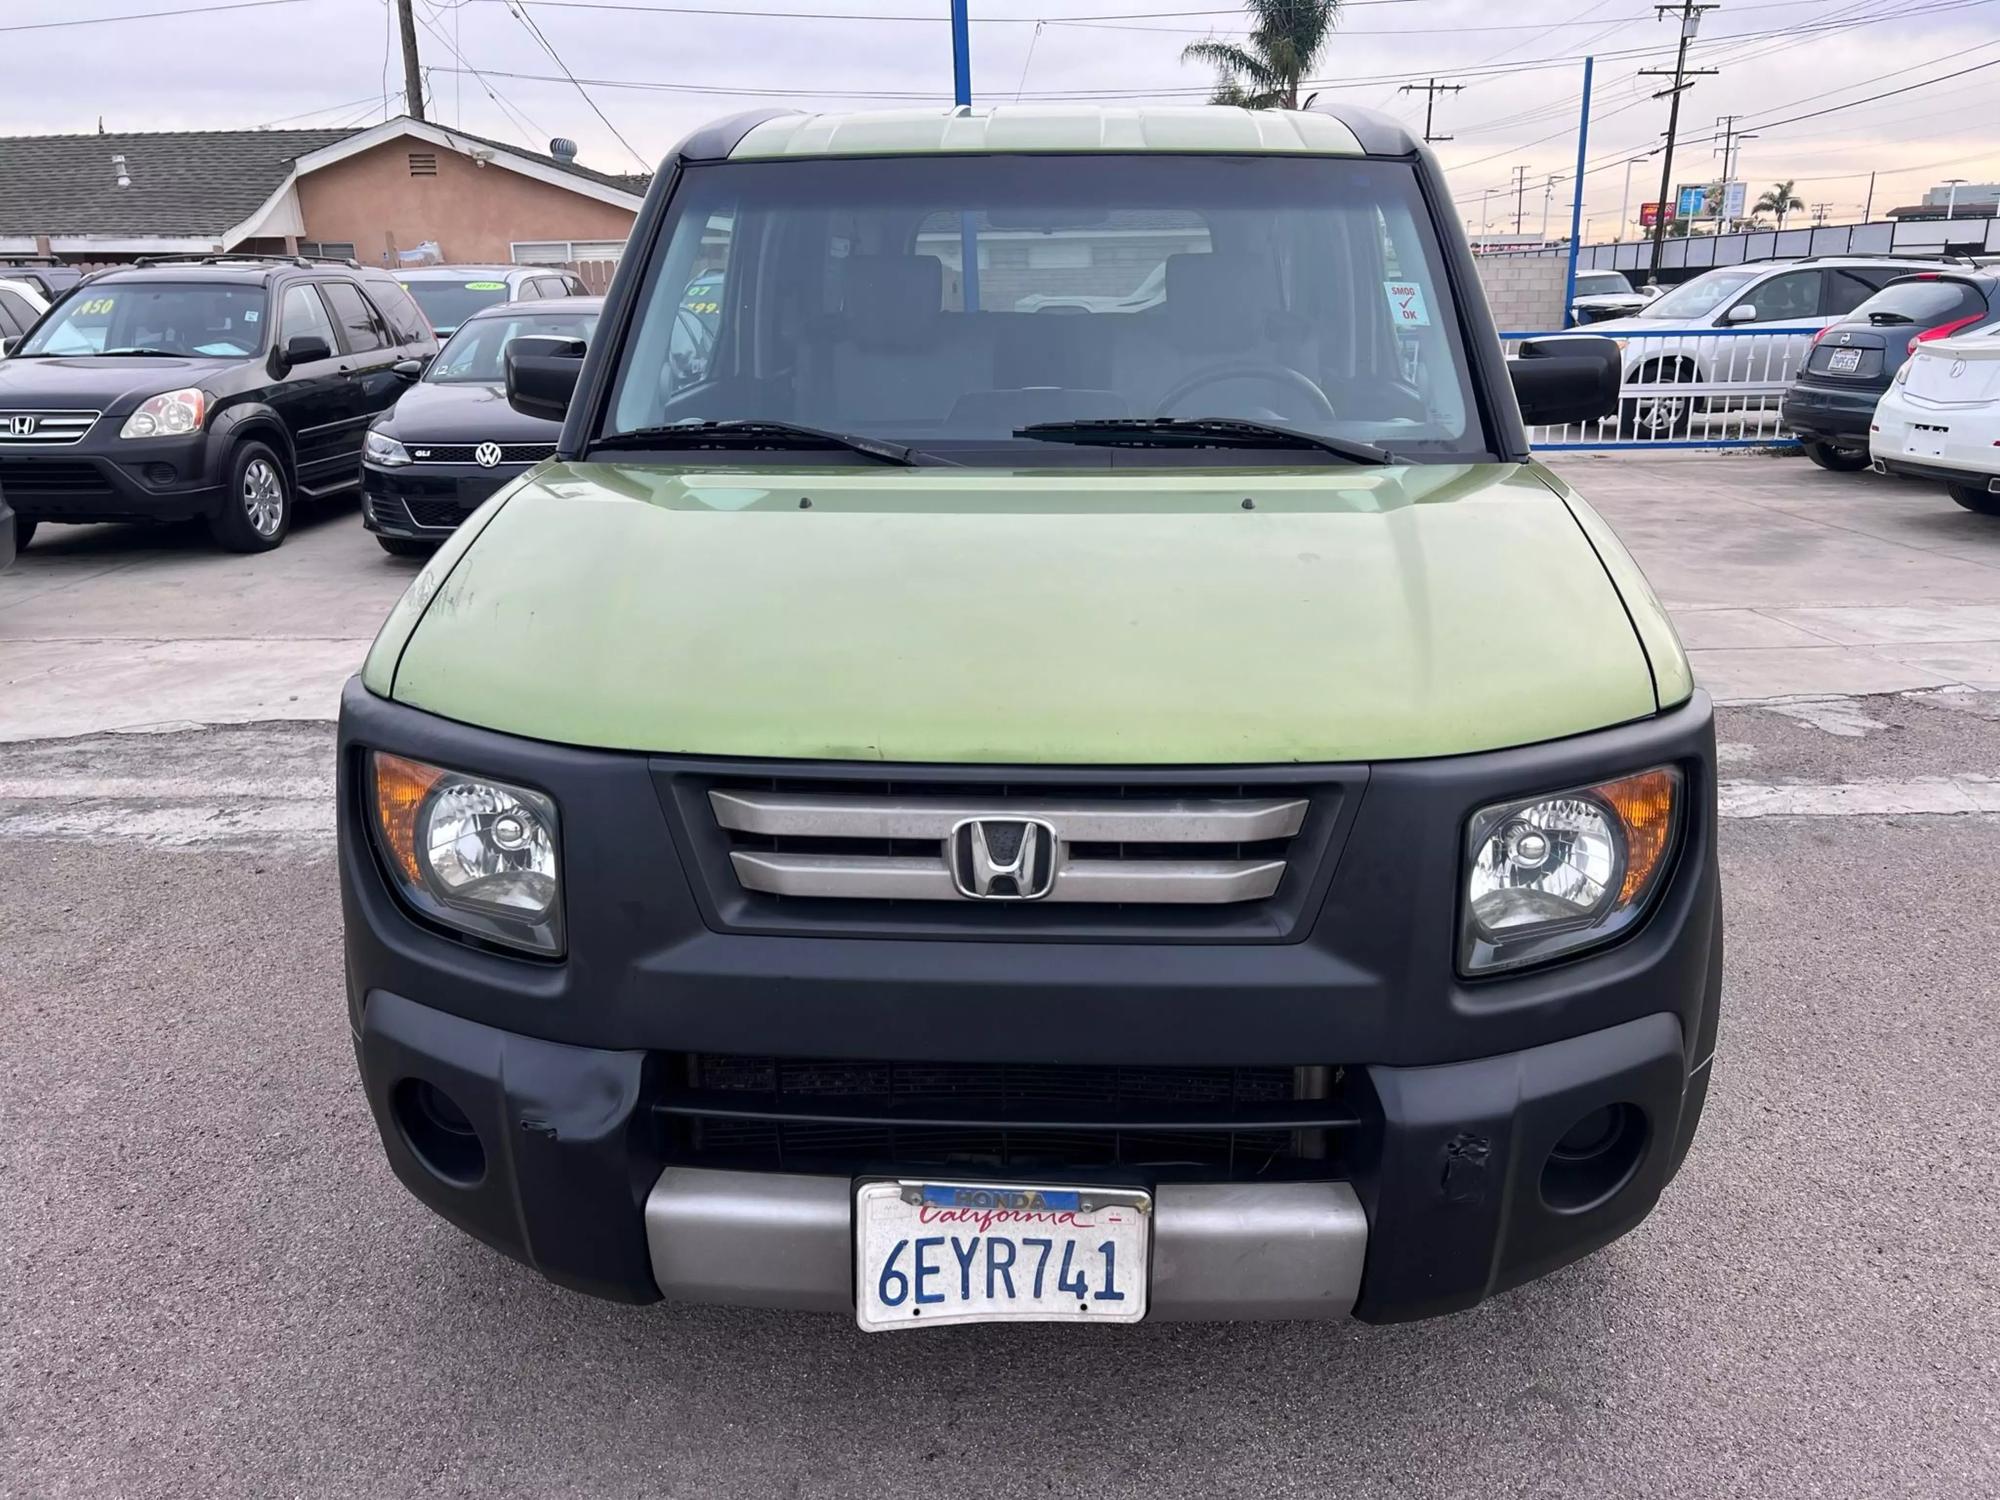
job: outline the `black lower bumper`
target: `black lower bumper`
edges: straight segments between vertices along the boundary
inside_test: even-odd
[[[1356,1316],[1393,1322],[1458,1310],[1582,1256],[1632,1228],[1648,1213],[1682,1159],[1702,1111],[1708,1066],[1690,1067],[1678,1018],[1662,1013],[1522,1052],[1426,1068],[1368,1067],[1367,1082],[1377,1106],[1334,1178],[1355,1190],[1367,1216]],[[382,991],[365,996],[356,1046],[365,1088],[393,1169],[413,1193],[459,1227],[566,1286],[616,1300],[642,1302],[693,1290],[661,1285],[645,1207],[664,1170],[688,1165],[668,1116],[677,1056],[566,1046],[502,1031]],[[1623,1134],[1595,1156],[1562,1153],[1557,1145],[1583,1121],[1607,1113]],[[849,1279],[836,1236],[820,1239],[819,1285],[839,1289]],[[770,1223],[743,1224],[743,1254],[754,1257],[787,1228],[780,1214]],[[1156,1176],[1127,1173],[1116,1180],[1162,1192]],[[1328,1242],[1325,1256],[1350,1257],[1358,1247]],[[737,1182],[797,1182],[737,1173]],[[1293,1176],[1269,1185],[1274,1194],[1304,1179]],[[747,1285],[735,1300],[767,1300]],[[1312,1245],[1285,1248],[1310,1257]]]
[[[1831,390],[1799,384],[1786,391],[1781,407],[1782,420],[1801,440],[1826,442],[1841,447],[1867,449],[1870,423],[1883,388],[1864,390]]]
[[[203,435],[182,439],[163,439],[132,443],[113,454],[95,450],[95,444],[53,447],[33,454],[17,451],[0,454],[0,488],[15,511],[26,518],[58,522],[126,521],[131,520],[174,521],[218,513],[228,487],[212,469],[212,456]]]
[[[363,466],[363,522],[366,529],[378,535],[413,540],[437,541],[447,536],[495,492],[527,469],[526,464],[503,464],[489,467],[467,464],[413,464],[389,469],[367,462]]]

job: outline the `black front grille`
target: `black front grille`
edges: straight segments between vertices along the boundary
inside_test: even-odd
[[[1365,1112],[1354,1085],[1340,1069],[1283,1067],[1182,1067],[801,1060],[752,1055],[691,1054],[674,1060],[676,1081],[658,1104],[675,1136],[674,1150],[690,1161],[742,1170],[854,1172],[994,1172],[1017,1176],[1082,1172],[1210,1179],[1327,1174],[1336,1139],[1361,1123]]]
[[[469,508],[454,501],[419,499],[412,498],[404,502],[415,525],[433,529],[454,529],[470,513]]]
[[[26,502],[49,506],[74,507],[110,502],[116,499],[116,492],[92,463],[17,462],[0,462],[0,494],[16,505]]]
[[[476,464],[477,444],[432,445],[412,445],[413,456],[420,462],[444,464]],[[556,445],[551,442],[538,443],[500,443],[501,464],[523,465],[539,462],[552,456]]]

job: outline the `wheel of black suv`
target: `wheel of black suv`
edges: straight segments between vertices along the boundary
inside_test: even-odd
[[[377,535],[376,540],[383,551],[393,556],[411,558],[427,558],[435,551],[438,544],[427,540],[401,538]]]
[[[36,532],[38,524],[36,520],[17,515],[14,519],[15,540],[17,553],[26,550]]]
[[[1962,507],[1980,514],[1990,516],[2000,516],[2000,496],[1979,483],[1954,483],[1947,486],[1951,498]]]
[[[1842,448],[1826,442],[1808,441],[1801,444],[1806,454],[1813,463],[1824,469],[1835,472],[1856,472],[1867,468],[1871,460],[1866,449]]]
[[[1685,437],[1690,429],[1695,398],[1650,394],[1624,398],[1620,404],[1619,437],[1626,440],[1669,440]],[[1669,384],[1679,381],[1693,381],[1693,371],[1681,365],[1653,363],[1641,367],[1636,376],[1638,384]]]
[[[259,442],[244,442],[232,453],[229,486],[219,513],[210,519],[210,531],[218,544],[231,551],[250,553],[274,549],[284,540],[292,521],[294,503],[282,463],[272,449]]]

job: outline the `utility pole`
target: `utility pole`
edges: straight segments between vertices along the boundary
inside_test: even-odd
[[[1814,225],[1824,225],[1827,219],[1830,205],[1824,202],[1812,205],[1813,219]]]
[[[1714,4],[1698,4],[1693,0],[1679,0],[1678,5],[1655,5],[1657,20],[1676,14],[1682,22],[1675,67],[1670,75],[1663,70],[1641,70],[1638,76],[1672,76],[1673,83],[1653,96],[1671,98],[1669,123],[1666,135],[1658,210],[1653,230],[1650,272],[1656,281],[1661,262],[1669,214],[1673,162],[1681,94],[1692,85],[1692,78],[1715,75],[1715,69],[1687,69],[1687,50],[1697,35],[1702,15],[1718,6]]]
[[[1522,230],[1524,205],[1525,179],[1528,168],[1525,164],[1512,169],[1516,179],[1515,184],[1517,203],[1514,218],[1514,233],[1518,236]]]
[[[1557,175],[1551,174],[1545,184],[1544,207],[1540,238],[1545,245],[1548,240],[1549,220],[1554,188],[1559,179]]]
[[[406,113],[419,122],[425,119],[421,74],[419,66],[413,0],[395,0],[401,38],[401,46],[406,96]]]
[[[1949,190],[1948,193],[1947,212],[1945,216],[1947,221],[1955,219],[1955,212],[1956,190],[1959,185],[1963,185],[1968,179],[1956,178],[1945,180]]]
[[[1869,184],[1862,222],[1869,222],[1872,216],[1872,203],[1876,180],[1876,173],[1871,171]]]
[[[1426,114],[1424,132],[1424,139],[1427,143],[1451,141],[1454,137],[1433,135],[1433,115],[1435,99],[1438,94],[1462,92],[1464,86],[1457,84],[1440,85],[1434,77],[1424,85],[1406,84],[1397,89],[1399,93],[1422,92],[1426,93]]]
[[[1732,114],[1718,117],[1715,123],[1722,133],[1723,143],[1719,151],[1722,158],[1722,211],[1717,230],[1718,234],[1729,233],[1733,228],[1733,219],[1727,214],[1728,186],[1737,178],[1737,159],[1743,142],[1760,138],[1754,134],[1736,131],[1735,122],[1741,115]]]

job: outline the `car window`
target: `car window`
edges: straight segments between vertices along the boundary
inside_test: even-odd
[[[621,344],[606,430],[618,432],[689,419],[775,419],[931,446],[1007,447],[1030,461],[1052,461],[1050,445],[1022,427],[1161,415],[1263,421],[1435,455],[1491,451],[1479,421],[1442,254],[1410,164],[1354,159],[1105,156],[1048,161],[1009,156],[701,164],[689,167],[645,271],[635,325]]]
[[[1893,283],[1864,302],[1855,311],[1853,321],[1888,326],[1911,324],[1933,326],[1960,318],[1984,316],[1988,310],[1987,300],[1977,287],[1966,282],[1929,279]]]
[[[579,277],[566,273],[563,279],[567,293],[574,296],[584,296],[589,295],[588,289]]]
[[[595,330],[599,315],[594,310],[571,313],[534,313],[511,316],[495,314],[468,321],[457,330],[429,368],[425,380],[435,383],[501,383],[504,379],[503,357],[508,344],[523,335],[550,336],[589,340]]]
[[[1749,305],[1755,308],[1754,323],[1787,323],[1820,317],[1822,276],[1818,270],[1802,270],[1783,273],[1758,283],[1731,306]]]
[[[264,347],[266,292],[262,286],[212,283],[198,284],[137,281],[96,284],[77,290],[49,314],[23,343],[17,355],[84,356],[142,350],[178,355],[232,358],[254,355]]]
[[[1600,272],[1596,273],[1579,273],[1576,279],[1576,291],[1578,295],[1597,295],[1630,294],[1633,290],[1625,276],[1618,272]]]
[[[23,297],[8,289],[0,288],[0,331],[10,336],[21,333],[34,322],[36,314]]]
[[[321,285],[335,320],[342,330],[348,351],[357,353],[380,349],[387,344],[387,334],[375,312],[353,284],[343,281],[327,281]]]
[[[1696,277],[1668,291],[1653,301],[1638,316],[1646,319],[1691,324],[1702,320],[1754,279],[1760,273],[1748,270],[1727,270],[1707,273]]]
[[[507,282],[486,277],[473,276],[463,279],[414,279],[403,284],[426,315],[432,327],[440,333],[449,333],[477,311],[509,300]]]
[[[568,295],[568,289],[559,277],[543,277],[534,279],[532,295],[537,298],[561,298]]]
[[[341,347],[317,290],[308,283],[297,283],[285,290],[281,305],[279,338],[281,348],[298,336],[316,336],[324,340],[330,352]]]
[[[1852,312],[1877,292],[1886,277],[1881,273],[1850,267],[1830,267],[1824,273],[1822,316],[1839,316]]]
[[[431,329],[421,310],[400,285],[392,280],[371,278],[365,284],[366,293],[392,334],[395,342],[402,344],[425,341],[432,337]]]

